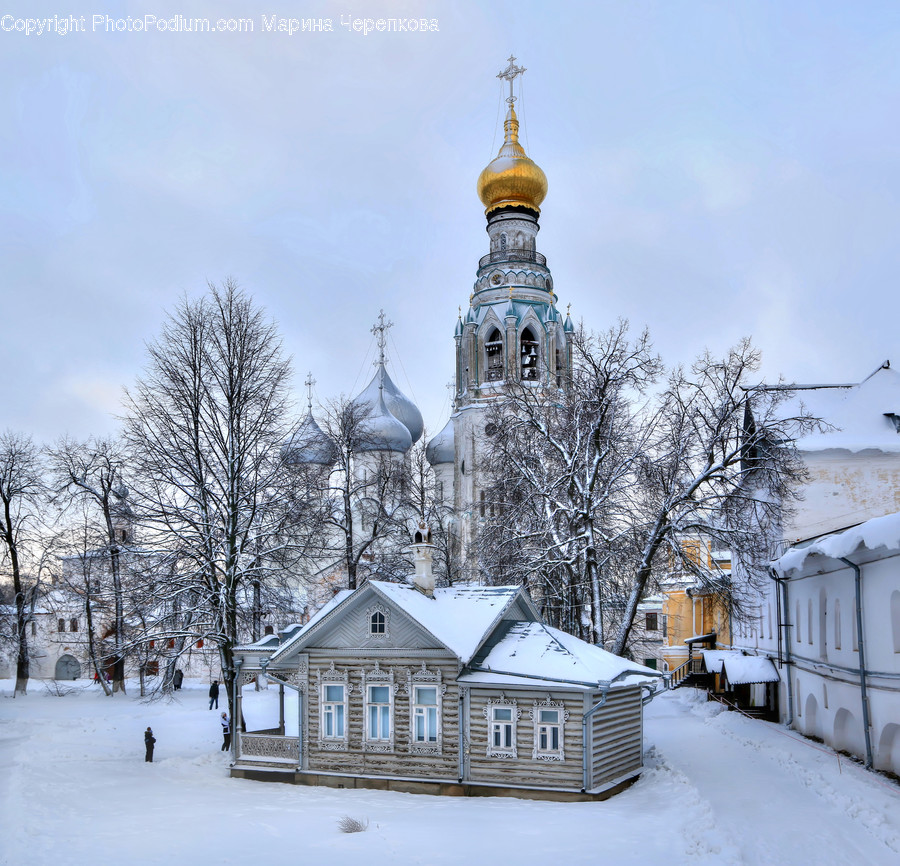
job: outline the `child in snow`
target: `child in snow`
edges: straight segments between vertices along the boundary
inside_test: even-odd
[[[154,745],[156,741],[151,728],[148,726],[144,735],[146,753],[145,754],[145,762],[153,762],[153,757]]]
[[[230,747],[231,738],[230,725],[230,721],[225,711],[221,715],[221,721],[223,737],[223,744],[220,751],[227,751]]]

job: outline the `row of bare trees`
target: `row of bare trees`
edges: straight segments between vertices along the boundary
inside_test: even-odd
[[[164,665],[161,683],[170,684],[178,659],[202,641],[217,648],[228,696],[232,697],[234,647],[262,636],[264,613],[300,614],[306,597],[323,584],[325,592],[354,587],[366,577],[396,578],[412,570],[406,552],[410,520],[428,517],[434,498],[421,452],[408,461],[373,452],[367,439],[369,408],[344,398],[327,408],[322,426],[334,449],[332,465],[285,461],[284,443],[291,438],[290,371],[275,325],[230,281],[195,300],[184,299],[168,318],[158,338],[148,346],[146,370],[127,394],[119,439],[63,440],[43,451],[25,437],[9,433],[0,438],[0,495],[4,508],[0,567],[11,575],[11,602],[0,622],[0,634],[17,660],[17,692],[25,692],[29,675],[29,630],[36,604],[52,602],[54,594],[77,606],[85,622],[86,654],[97,679],[112,693],[125,688],[126,660],[142,671]],[[112,670],[110,687],[103,675]]]
[[[640,601],[657,588],[657,577],[674,569],[687,573],[734,615],[741,616],[740,603],[726,576],[687,553],[684,539],[700,539],[739,558],[750,581],[762,578],[771,555],[772,529],[790,506],[805,471],[791,442],[817,425],[816,418],[784,410],[789,392],[763,387],[757,378],[760,356],[746,340],[719,359],[705,353],[689,368],[666,370],[645,333],[632,337],[625,322],[602,334],[575,333],[573,343],[573,375],[565,388],[548,391],[523,385],[510,388],[489,414],[485,461],[491,481],[486,494],[490,507],[481,532],[482,568],[499,582],[522,581],[531,587],[552,623],[620,654],[627,652]]]

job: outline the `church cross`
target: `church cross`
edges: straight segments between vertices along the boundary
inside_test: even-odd
[[[311,371],[310,371],[307,376],[303,384],[307,387],[308,397],[308,405],[310,412],[312,407],[312,389],[315,384],[317,380],[313,379]]]
[[[379,312],[378,323],[371,328],[371,332],[375,335],[376,341],[379,348],[379,360],[372,363],[384,365],[385,359],[386,335],[387,330],[393,326],[392,322],[386,321],[383,309]]]
[[[509,96],[506,101],[512,107],[517,98],[513,95],[513,83],[515,78],[527,70],[523,67],[519,67],[515,65],[516,57],[512,56],[509,59],[509,66],[496,75],[499,79],[508,80],[510,91]]]

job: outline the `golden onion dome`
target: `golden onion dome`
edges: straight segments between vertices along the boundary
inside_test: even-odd
[[[485,207],[486,215],[502,207],[523,206],[540,213],[540,206],[546,195],[548,186],[546,176],[539,166],[527,156],[518,139],[519,122],[511,104],[504,124],[505,138],[497,156],[480,174],[477,185],[478,194]]]

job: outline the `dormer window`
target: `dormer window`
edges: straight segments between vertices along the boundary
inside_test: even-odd
[[[370,634],[379,636],[384,635],[386,623],[384,614],[380,611],[375,611],[370,618]]]

